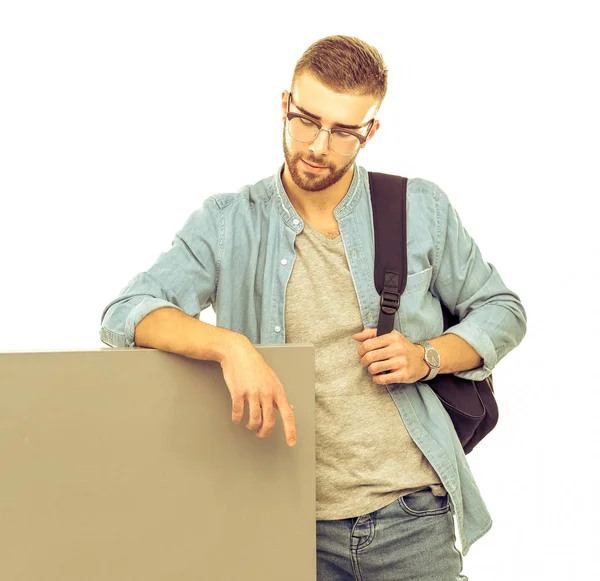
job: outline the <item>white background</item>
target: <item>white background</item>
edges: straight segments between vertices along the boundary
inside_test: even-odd
[[[494,370],[501,416],[497,429],[468,457],[495,524],[490,532],[475,544],[465,561],[464,572],[474,581],[600,579],[598,478],[597,283],[599,79],[599,43],[592,2],[408,3],[348,2],[287,2],[275,7],[263,2],[222,3],[134,1],[56,2],[2,2],[0,13],[0,351],[104,348],[98,338],[101,312],[135,274],[149,267],[204,198],[216,192],[233,191],[274,173],[281,162],[280,92],[289,87],[294,63],[313,40],[332,34],[354,34],[379,48],[389,67],[389,93],[380,112],[381,130],[359,157],[360,164],[374,171],[388,171],[435,181],[448,195],[486,259],[497,267],[507,285],[519,294],[527,310],[529,327],[523,343]],[[201,318],[214,324],[214,313],[206,311]],[[242,119],[258,132],[249,137]]]

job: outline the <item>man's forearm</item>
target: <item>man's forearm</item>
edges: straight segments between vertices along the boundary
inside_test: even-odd
[[[134,340],[136,346],[152,348],[178,354],[195,359],[221,361],[233,349],[249,341],[244,335],[205,323],[174,308],[160,308],[151,312],[138,323],[135,328]]]
[[[438,373],[451,373],[479,368],[483,363],[483,358],[473,349],[469,343],[457,335],[450,333],[427,341],[440,353],[441,366]],[[426,368],[429,369],[426,363],[424,362]]]

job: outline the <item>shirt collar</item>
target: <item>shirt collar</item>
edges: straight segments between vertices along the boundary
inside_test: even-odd
[[[284,222],[291,228],[298,233],[302,231],[303,227],[303,220],[297,212],[289,199],[282,182],[281,175],[285,164],[281,164],[278,169],[273,178],[274,193],[273,198],[277,209]],[[356,205],[364,188],[362,186],[363,179],[361,173],[361,168],[355,163],[353,168],[354,170],[353,178],[348,191],[334,210],[335,217],[339,220],[351,212]]]

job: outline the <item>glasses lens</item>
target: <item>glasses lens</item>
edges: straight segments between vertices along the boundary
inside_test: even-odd
[[[301,142],[310,142],[314,140],[318,134],[319,128],[316,124],[306,118],[294,117],[288,123],[288,131],[291,137]],[[359,139],[354,135],[341,131],[332,131],[330,142],[330,146],[333,151],[342,155],[352,155],[357,151],[360,145]]]
[[[295,117],[289,121],[288,128],[291,137],[299,141],[308,142],[312,141],[316,136],[318,132],[318,127],[312,122],[303,118]]]
[[[332,133],[330,144],[332,150],[339,154],[344,155],[352,154],[357,150],[360,145],[359,139],[354,135],[348,133],[336,131]]]

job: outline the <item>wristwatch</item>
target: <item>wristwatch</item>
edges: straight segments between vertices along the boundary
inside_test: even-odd
[[[428,381],[434,378],[438,374],[440,367],[441,360],[439,352],[429,342],[425,341],[418,341],[414,344],[418,344],[423,346],[425,350],[424,359],[427,364],[430,368],[430,372],[428,376],[420,380],[422,381]]]

